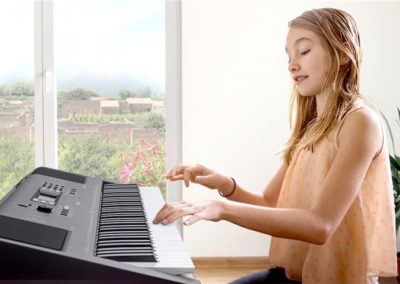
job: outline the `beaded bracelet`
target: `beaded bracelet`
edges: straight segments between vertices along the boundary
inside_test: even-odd
[[[230,194],[225,195],[218,190],[218,191],[220,195],[221,196],[227,198],[231,196],[236,190],[236,182],[234,178],[232,176],[231,178],[234,183],[234,187],[232,191],[233,192],[228,193]]]

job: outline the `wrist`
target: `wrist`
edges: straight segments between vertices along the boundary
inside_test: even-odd
[[[230,202],[232,201],[226,200],[220,200],[218,201],[220,204],[220,220],[227,220],[228,212],[229,212]]]
[[[219,194],[223,197],[227,198],[233,195],[237,188],[236,182],[234,178],[225,176],[225,181],[218,190]]]

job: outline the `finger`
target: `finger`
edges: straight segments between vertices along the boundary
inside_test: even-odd
[[[182,174],[183,174],[186,169],[192,167],[188,165],[179,164],[181,165],[176,166],[174,169],[173,175]]]
[[[203,166],[199,164],[197,164],[193,167],[192,168],[192,173],[196,176],[204,176],[208,174],[207,171],[207,169]]]
[[[188,168],[184,170],[184,182],[186,187],[190,186],[189,185],[189,183],[191,172],[191,168]]]
[[[167,225],[175,221],[176,220],[188,215],[191,215],[195,213],[195,208],[189,204],[185,204],[185,206],[177,207],[174,211],[161,221],[161,222],[163,225]]]
[[[163,217],[167,215],[169,210],[170,212],[172,205],[167,203],[159,210],[159,211],[156,215],[153,221],[153,224],[158,224],[163,218]]]
[[[185,175],[181,174],[179,175],[168,177],[167,177],[170,181],[183,180],[184,176]]]
[[[178,165],[177,165],[170,170],[167,174],[168,177],[173,176],[174,176],[178,173],[180,173],[178,172],[183,170],[181,169],[185,167],[185,166],[181,164],[180,164]]]
[[[185,181],[185,185],[187,186],[189,185],[189,181],[196,182],[196,177],[205,175],[204,168],[204,166],[197,164],[198,165],[185,169],[184,174],[184,178],[187,183]]]
[[[216,182],[218,182],[214,179],[216,178],[215,175],[207,175],[205,176],[197,176],[196,179],[196,183],[198,183],[211,189],[215,189],[216,187]]]
[[[176,207],[183,206],[184,204],[184,202],[182,200],[181,202],[169,203],[164,204],[164,205],[159,211],[156,215],[153,221],[154,224],[158,224],[159,223],[168,216],[174,211]]]
[[[200,215],[201,214],[195,214],[191,216],[191,217],[184,221],[184,225],[188,226],[193,224],[202,219]]]
[[[203,185],[207,183],[207,177],[205,176],[196,176],[195,181],[196,183],[201,184]]]

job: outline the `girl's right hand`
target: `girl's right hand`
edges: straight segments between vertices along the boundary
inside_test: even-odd
[[[232,180],[228,177],[220,174],[202,165],[196,164],[195,166],[183,165],[178,165],[173,168],[166,176],[167,179],[171,181],[182,180],[184,181],[186,187],[188,187],[190,182],[200,184],[211,189],[217,189],[221,191],[226,191],[223,189],[232,187]]]

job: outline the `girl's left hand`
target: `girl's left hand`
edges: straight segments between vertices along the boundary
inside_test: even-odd
[[[200,220],[218,221],[222,219],[222,209],[223,201],[211,200],[207,201],[188,202],[184,201],[171,203],[166,203],[160,210],[157,214],[153,222],[155,224],[162,223],[164,226],[171,223],[178,219],[188,215],[192,216],[183,222],[186,225],[190,225]]]

